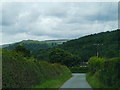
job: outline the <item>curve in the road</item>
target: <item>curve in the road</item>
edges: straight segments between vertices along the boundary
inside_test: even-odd
[[[73,74],[72,73],[73,77],[63,84],[61,88],[91,88],[91,87],[86,80],[86,74],[76,73],[77,74]]]

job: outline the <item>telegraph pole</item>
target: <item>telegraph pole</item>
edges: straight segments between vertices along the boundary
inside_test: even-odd
[[[99,57],[99,54],[98,49],[100,45],[104,45],[102,44],[94,44],[92,45],[96,45],[97,49],[96,56]]]

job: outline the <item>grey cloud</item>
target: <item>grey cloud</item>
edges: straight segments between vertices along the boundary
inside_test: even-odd
[[[101,9],[100,9],[99,13],[96,14],[92,16],[86,17],[88,20],[93,21],[97,20],[101,22],[106,22],[118,20],[118,8],[117,3],[113,4],[115,3],[111,4],[107,4],[110,6],[105,7]],[[115,6],[116,4],[116,8]],[[106,7],[106,11],[105,9]],[[103,4],[103,6],[104,6],[104,5]]]
[[[16,21],[17,17],[20,12],[21,8],[20,10],[19,4],[18,6],[17,3],[3,3],[2,8],[2,25],[4,26],[5,24],[5,26],[14,24]]]
[[[2,32],[5,38],[5,41],[2,42],[6,43],[10,43],[9,42],[18,40],[30,38],[30,39],[34,38],[39,40],[50,39],[69,38],[75,38],[86,35],[87,34],[109,30],[116,28],[117,28],[117,13],[118,15],[117,8],[117,3],[71,3],[46,3],[41,2],[39,3],[30,3],[26,2],[28,3],[5,3],[3,4],[2,15],[2,20],[3,32]],[[7,37],[11,36],[10,37],[10,38]],[[18,35],[19,37],[16,36]],[[14,39],[16,40],[11,40]],[[22,36],[23,34],[23,38]]]

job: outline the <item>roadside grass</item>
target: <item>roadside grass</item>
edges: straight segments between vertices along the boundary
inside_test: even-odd
[[[60,75],[59,77],[52,79],[47,80],[47,81],[40,85],[35,86],[34,88],[60,88],[64,83],[66,81],[72,77],[72,75]]]
[[[111,88],[104,85],[104,84],[99,81],[101,80],[97,80],[99,79],[94,75],[92,75],[89,73],[86,74],[86,79],[93,89],[94,88]]]

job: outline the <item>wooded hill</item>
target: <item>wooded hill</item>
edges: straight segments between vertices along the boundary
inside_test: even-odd
[[[2,45],[1,47],[5,48],[9,50],[12,50],[16,48],[16,46],[21,45],[28,49],[32,51],[35,51],[41,49],[46,49],[54,47],[63,43],[64,42],[69,41],[66,39],[61,39],[59,40],[48,40],[44,41],[30,40],[23,40],[23,41],[11,44]]]
[[[104,32],[102,32],[97,34],[93,34],[82,37],[77,39],[71,40],[58,46],[58,47],[63,49],[76,55],[80,56],[82,60],[83,60],[87,61],[90,57],[95,56],[97,56],[97,52],[98,50],[99,57],[103,57],[110,58],[117,57],[119,53],[120,49],[119,47],[120,37],[120,29],[117,30]],[[98,45],[98,49],[97,47]]]
[[[97,51],[99,56],[99,57],[103,57],[110,58],[117,57],[119,53],[120,49],[119,46],[120,36],[119,38],[120,33],[120,29],[117,30],[104,32],[103,32],[95,34],[93,34],[81,37],[80,38],[67,41],[66,39],[65,43],[62,39],[63,43],[62,41],[63,44],[59,44],[55,41],[54,40],[50,41],[42,41],[44,42],[30,40],[24,41],[9,45],[9,46],[5,48],[9,49],[13,49],[18,45],[22,45],[26,47],[27,49],[31,50],[32,55],[36,58],[39,59],[41,59],[49,61],[49,53],[52,49],[56,48],[60,48],[64,50],[80,57],[81,59],[82,60],[87,61],[90,57],[95,56],[97,56]]]
[[[54,51],[55,48],[60,48],[64,50],[80,57],[82,61],[88,61],[89,58],[95,56],[97,56],[97,52],[98,52],[98,56],[101,57],[110,58],[117,57],[119,54],[120,49],[119,46],[120,39],[119,34],[120,36],[120,30],[116,30],[112,31],[102,32],[100,33],[88,35],[77,39],[70,40],[66,42],[65,42],[62,44],[57,46],[50,49],[46,49],[38,50],[33,53],[33,56],[38,59],[42,58],[43,59],[48,61],[50,60],[49,56],[49,52]]]

